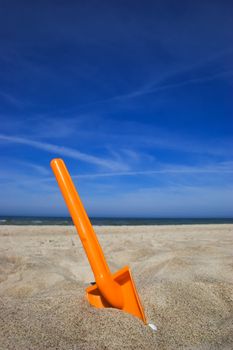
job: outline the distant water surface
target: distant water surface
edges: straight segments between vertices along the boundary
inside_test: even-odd
[[[101,226],[108,225],[163,225],[184,225],[191,224],[189,225],[198,224],[233,224],[233,218],[99,218],[101,217],[96,218],[92,217],[91,221],[93,225]],[[0,225],[72,225],[72,220],[68,217],[38,217],[16,216],[0,216]]]

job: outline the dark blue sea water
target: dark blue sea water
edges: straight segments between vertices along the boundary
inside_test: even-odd
[[[194,224],[225,224],[229,223],[233,224],[233,218],[103,218],[97,217],[99,218],[91,218],[92,224],[101,226],[104,225],[171,225]],[[72,225],[72,220],[68,217],[46,217],[8,216],[0,216],[0,225]]]

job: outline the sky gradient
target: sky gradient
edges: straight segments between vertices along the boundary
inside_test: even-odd
[[[0,14],[0,215],[67,215],[67,211],[49,165],[51,159],[55,157],[63,158],[74,180],[86,208],[91,216],[158,217],[233,217],[233,155],[232,148],[233,80],[233,3],[229,1],[142,1],[55,1],[1,1]]]

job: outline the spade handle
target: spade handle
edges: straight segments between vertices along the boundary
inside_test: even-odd
[[[53,159],[51,162],[51,166],[71,216],[80,238],[95,277],[96,283],[103,297],[114,307],[119,308],[123,308],[124,302],[122,292],[119,284],[113,280],[112,276],[106,261],[102,250],[95,233],[77,192],[67,169],[62,159]]]
[[[110,271],[106,261],[102,250],[92,226],[84,208],[80,198],[76,190],[72,180],[66,167],[62,159],[53,159],[51,162],[51,166],[63,196],[68,208],[74,224],[76,228],[87,256],[90,264],[92,268],[95,278],[104,277],[110,275]]]

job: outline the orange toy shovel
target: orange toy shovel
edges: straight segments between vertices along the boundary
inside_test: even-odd
[[[59,159],[53,159],[50,163],[69,211],[80,238],[95,277],[96,284],[86,289],[87,298],[90,304],[98,308],[111,307],[117,308],[129,313],[140,318],[145,324],[146,321],[144,313],[132,276],[128,267],[125,267],[112,275],[106,261],[102,250],[89,219],[87,215],[77,192],[63,160]]]

